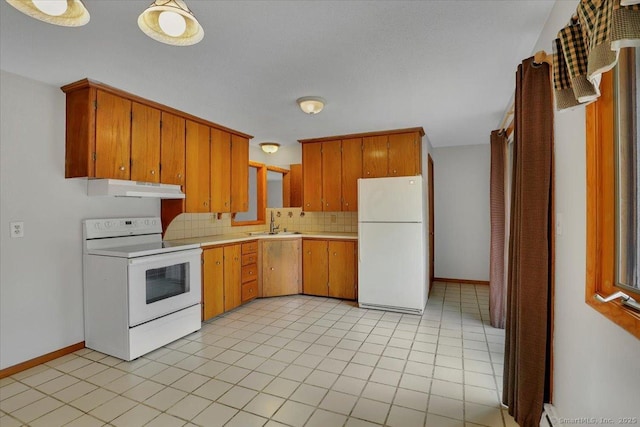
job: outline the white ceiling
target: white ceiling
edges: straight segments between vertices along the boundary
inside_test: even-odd
[[[83,0],[91,16],[90,24],[77,28],[58,27],[29,18],[0,0],[0,69],[59,86],[87,77],[255,136],[251,144],[273,140],[285,145],[295,144],[298,139],[381,130],[422,126],[434,147],[488,143],[490,131],[499,126],[512,95],[516,65],[532,51],[555,0],[387,1],[186,1],[205,30],[204,41],[190,47],[173,47],[154,41],[137,29],[137,16],[152,2],[148,0]],[[319,95],[328,101],[323,113],[313,116],[303,114],[295,103],[297,97]]]

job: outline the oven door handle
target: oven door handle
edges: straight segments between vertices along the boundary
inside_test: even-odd
[[[192,257],[195,256],[199,257],[202,253],[202,249],[198,248],[194,249],[158,254],[145,256],[129,259],[129,265],[134,265],[148,263],[165,262],[175,260],[188,260]]]

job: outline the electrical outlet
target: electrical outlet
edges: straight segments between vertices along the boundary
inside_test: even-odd
[[[11,237],[14,238],[20,238],[24,237],[24,222],[12,222],[10,223],[11,233]]]
[[[337,215],[333,214],[331,214],[330,218],[330,222],[332,223],[336,223],[337,221]]]

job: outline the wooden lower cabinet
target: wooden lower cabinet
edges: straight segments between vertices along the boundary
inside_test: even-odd
[[[258,249],[258,241],[249,241],[241,244],[241,252],[242,256],[241,263],[242,264],[241,277],[242,286],[241,293],[241,302],[244,303],[256,298],[258,294],[258,288],[257,284],[258,276],[258,261],[257,257]]]
[[[241,303],[241,244],[230,245],[210,247],[203,250],[202,289],[203,311],[203,321],[238,307]]]
[[[301,253],[301,239],[288,239],[286,240],[266,240],[262,242],[262,296],[267,297],[296,294],[300,293]]]
[[[216,316],[224,312],[224,251],[223,247],[211,247],[203,250],[202,281],[202,298],[203,302],[202,313],[202,319],[206,320]]]
[[[347,240],[335,240],[303,239],[303,293],[309,295],[327,296],[345,299],[357,299],[357,246],[355,241]]]
[[[333,297],[352,300],[356,299],[357,279],[357,244],[353,241],[328,241],[328,296]]]

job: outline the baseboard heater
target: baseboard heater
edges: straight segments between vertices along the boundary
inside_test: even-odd
[[[563,427],[563,423],[561,422],[559,417],[558,417],[554,406],[548,403],[544,405],[544,410],[541,417],[540,423],[540,427]]]

